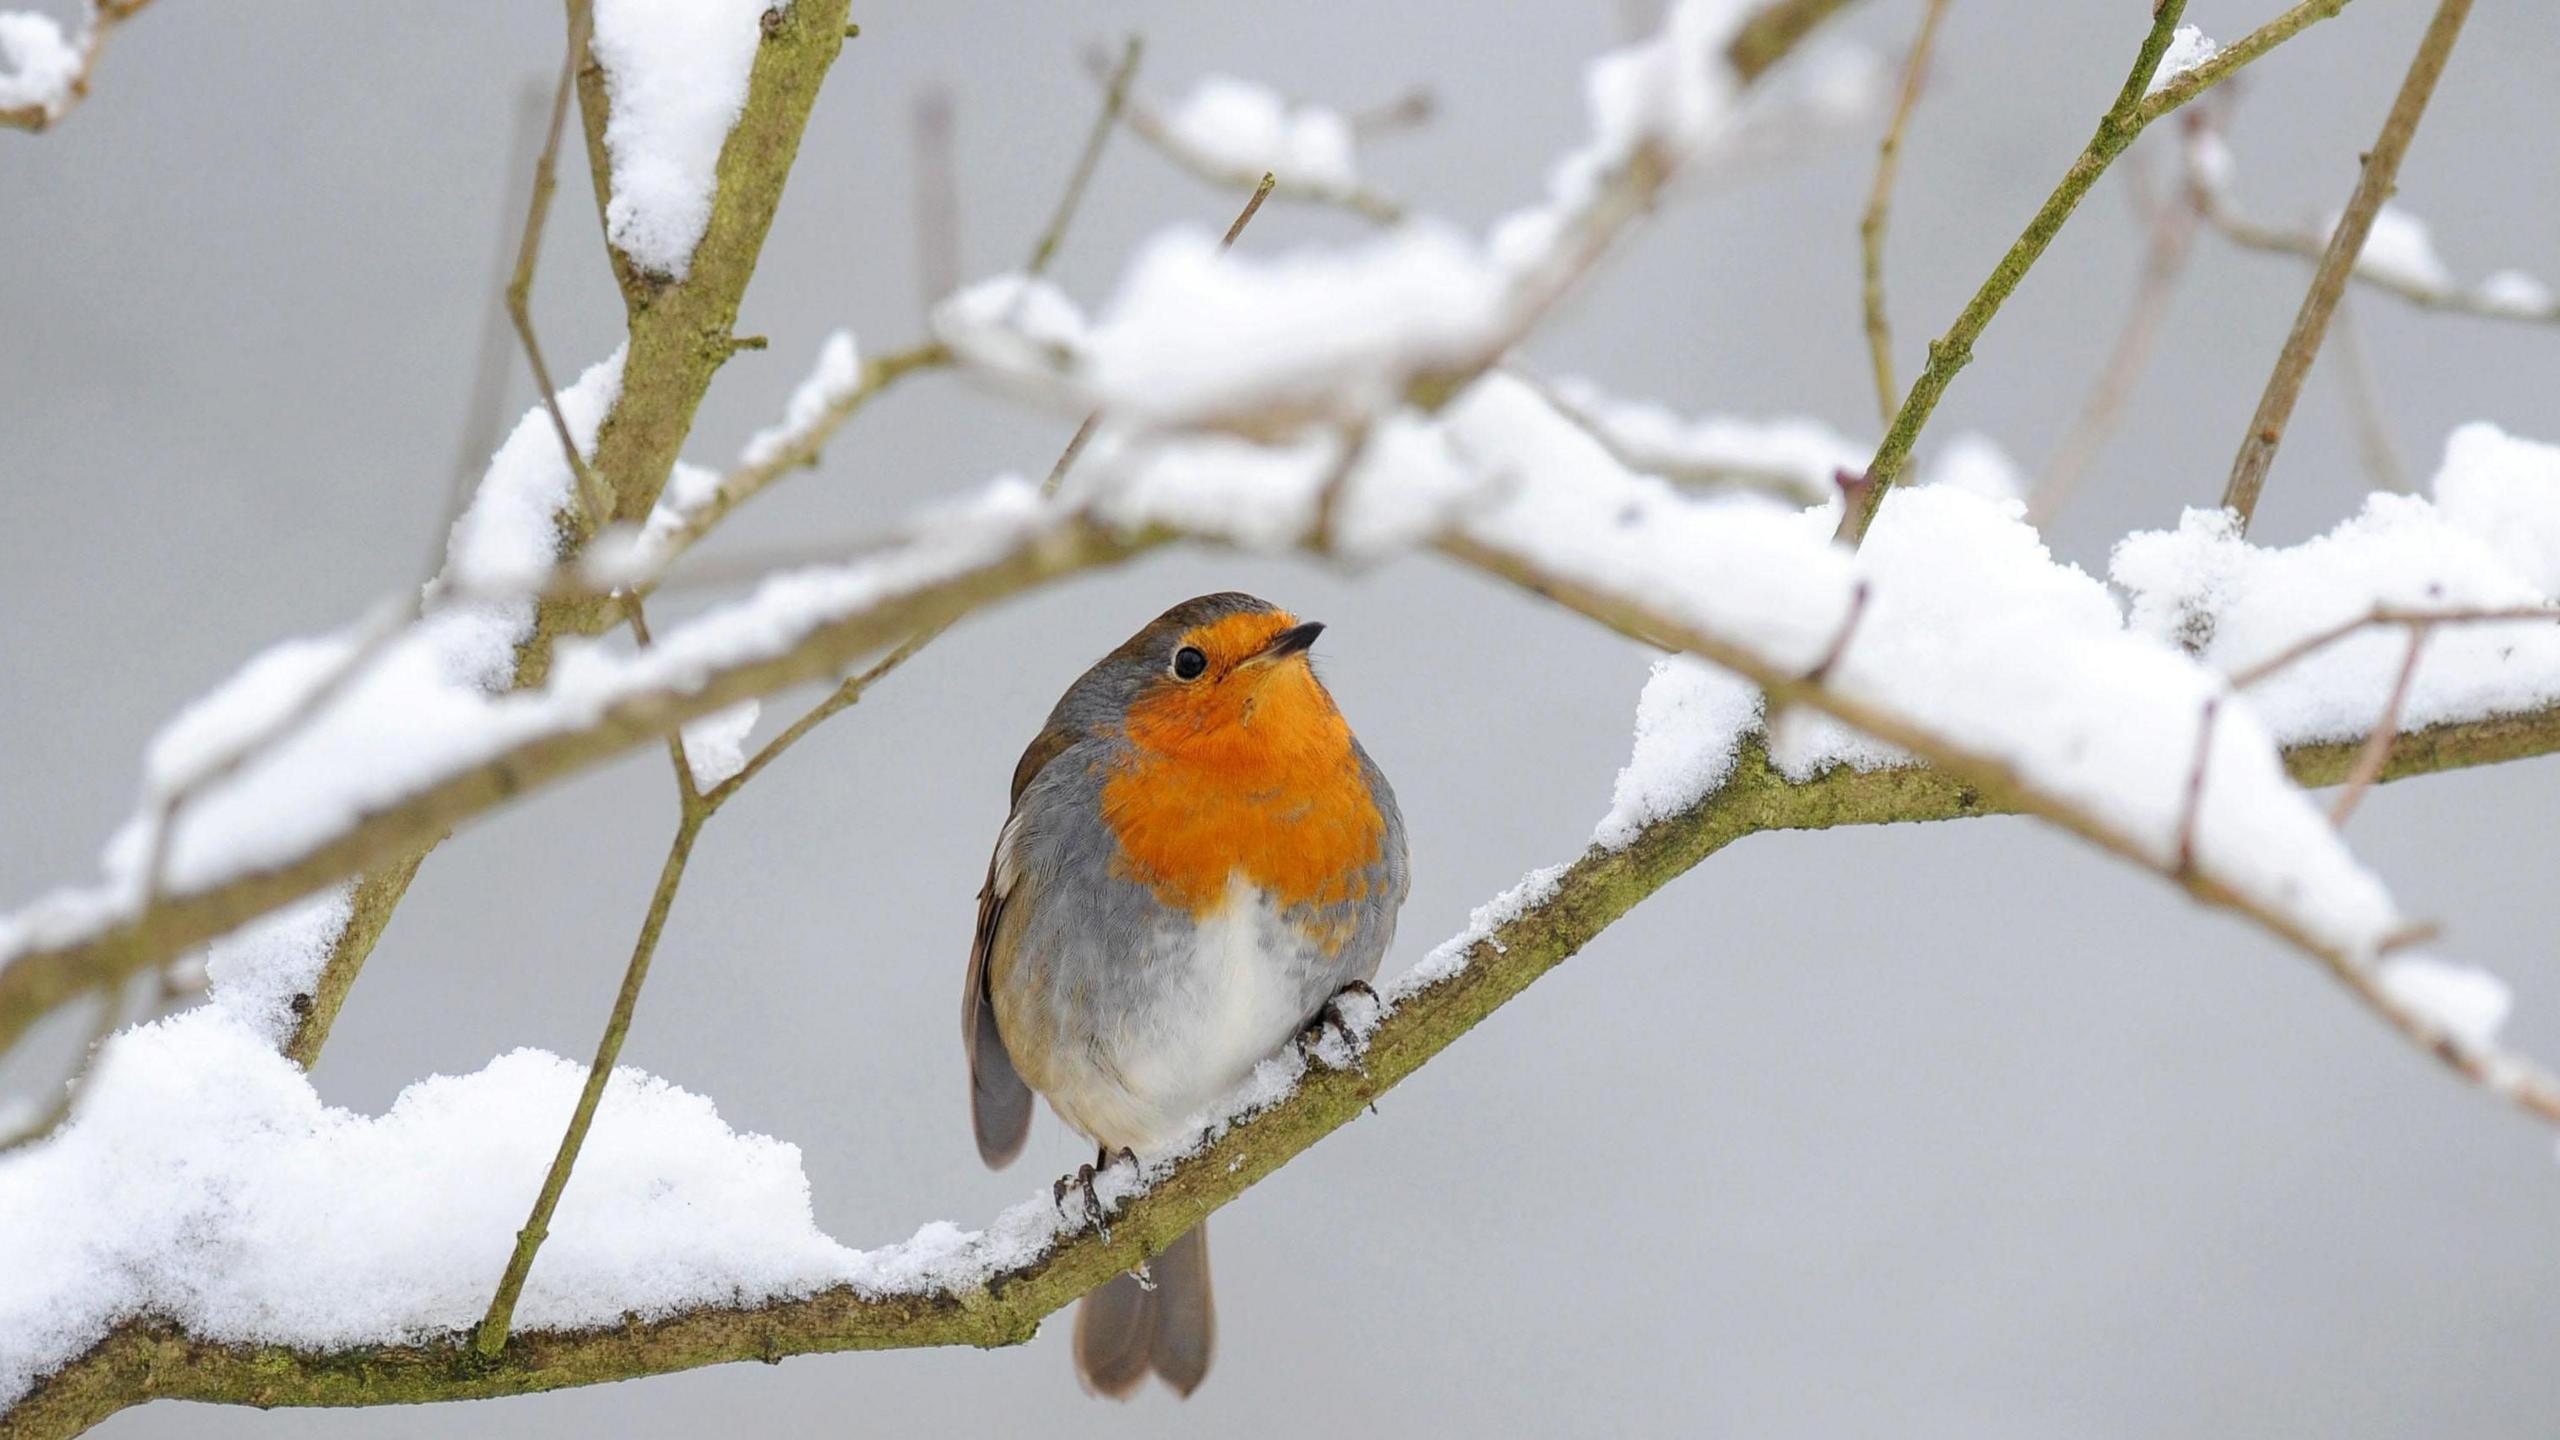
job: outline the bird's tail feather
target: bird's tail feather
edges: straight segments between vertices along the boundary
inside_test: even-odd
[[[1080,1301],[1074,1328],[1074,1358],[1079,1378],[1089,1392],[1117,1399],[1129,1398],[1151,1371],[1187,1398],[1206,1376],[1214,1353],[1215,1316],[1204,1222],[1175,1241],[1148,1266],[1154,1289],[1144,1288],[1135,1275],[1121,1275]]]

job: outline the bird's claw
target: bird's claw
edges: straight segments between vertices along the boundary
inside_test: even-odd
[[[1105,1212],[1095,1187],[1097,1172],[1092,1164],[1081,1164],[1073,1175],[1060,1178],[1053,1187],[1053,1202],[1063,1213],[1069,1192],[1080,1192],[1082,1198],[1081,1213],[1090,1222],[1105,1244],[1112,1242]]]
[[[1315,1048],[1328,1028],[1340,1039],[1349,1058],[1348,1066],[1365,1077],[1367,1073],[1363,1060],[1360,1038],[1343,1013],[1340,1004],[1343,996],[1356,993],[1366,997],[1375,1006],[1379,1004],[1378,995],[1366,981],[1354,980],[1342,986],[1322,1004],[1299,1038],[1300,1051],[1309,1058],[1317,1058]]]
[[[1081,1214],[1093,1227],[1104,1244],[1110,1244],[1112,1240],[1105,1207],[1098,1194],[1096,1182],[1099,1175],[1121,1161],[1127,1161],[1135,1174],[1139,1166],[1133,1149],[1123,1147],[1115,1153],[1106,1149],[1097,1154],[1097,1163],[1080,1165],[1072,1175],[1062,1177],[1053,1185],[1053,1204],[1063,1212],[1070,1192],[1081,1192]]]

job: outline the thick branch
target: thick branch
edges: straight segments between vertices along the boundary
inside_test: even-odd
[[[640,522],[654,506],[713,377],[735,349],[731,330],[791,169],[811,107],[843,41],[848,0],[798,0],[768,11],[744,110],[721,150],[713,211],[682,282],[648,274],[614,251],[611,257],[629,317],[629,343],[619,397],[598,431],[592,466],[610,495],[612,521]],[[520,686],[538,685],[548,671],[552,647],[561,634],[597,634],[619,620],[619,608],[603,600],[564,598],[540,608],[532,635],[518,651],[517,679]],[[600,213],[609,196],[610,163],[603,144],[610,104],[603,68],[591,59],[578,72],[578,93]],[[593,531],[584,516],[566,510],[557,518],[563,557],[574,555]]]

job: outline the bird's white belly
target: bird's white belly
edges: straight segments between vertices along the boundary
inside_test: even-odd
[[[1148,964],[1157,979],[1146,1000],[1121,1018],[1109,1058],[1120,1082],[1098,1100],[1090,1125],[1079,1125],[1107,1145],[1152,1151],[1189,1139],[1188,1122],[1243,1080],[1256,1064],[1288,1043],[1305,1019],[1308,948],[1298,929],[1282,920],[1271,901],[1239,874],[1232,876],[1219,906],[1187,928],[1169,927],[1152,939]]]

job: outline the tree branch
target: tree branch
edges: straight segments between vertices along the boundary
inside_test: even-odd
[[[2184,12],[2185,0],[2161,0],[2122,89],[2090,141],[1942,338],[1930,343],[1927,364],[1905,397],[1867,470],[1869,485],[1844,508],[1838,536],[1853,546],[1862,540],[1886,496],[1907,465],[1920,432],[1958,372],[1971,361],[1971,346],[2050,244],[2096,180],[2149,123],[2177,108],[2308,26],[2343,9],[2348,0],[2305,0],[2156,92],[2144,94]]]
[[[705,390],[732,350],[726,343],[785,183],[816,92],[843,41],[846,0],[803,0],[774,12],[782,22],[764,29],[744,108],[720,154],[713,210],[685,281],[668,283],[639,274],[610,249],[630,320],[620,394],[599,429],[591,467],[568,440],[548,379],[537,380],[585,494],[595,498],[554,516],[561,559],[571,559],[607,520],[644,517],[657,499]],[[409,845],[379,856],[355,886],[351,919],[334,940],[285,1052],[307,1068],[317,1060],[336,1016],[428,851],[444,837],[441,828],[416,834]],[[598,596],[556,595],[537,599],[532,629],[516,655],[516,687],[535,688],[547,675],[552,645],[561,633],[594,633],[620,616],[619,608]],[[569,0],[567,75],[575,73],[599,217],[610,196],[610,166],[602,141],[610,110],[601,69],[585,46],[587,0]],[[545,146],[509,299],[530,286],[531,265],[541,232],[552,146]],[[540,374],[530,326],[519,301],[508,306]],[[557,137],[561,108],[555,99],[552,136]],[[0,1020],[0,1050],[7,1045],[7,1023]]]
[[[601,1331],[517,1333],[494,1359],[479,1358],[464,1331],[430,1343],[317,1352],[201,1341],[164,1322],[133,1321],[44,1382],[0,1421],[0,1440],[70,1434],[130,1405],[161,1398],[262,1405],[377,1405],[524,1394],[742,1361],[835,1351],[1018,1343],[1031,1337],[1041,1319],[1154,1253],[1333,1130],[1359,1118],[1369,1104],[1662,887],[1735,840],[1753,832],[1940,820],[2006,812],[1998,794],[1932,768],[1829,771],[1799,784],[1775,771],[1756,737],[1747,740],[1728,782],[1687,809],[1646,826],[1623,850],[1589,849],[1513,917],[1464,946],[1462,968],[1404,989],[1368,1039],[1359,1070],[1312,1069],[1286,1099],[1237,1123],[1214,1143],[1160,1175],[1113,1219],[1109,1244],[1090,1230],[1068,1237],[1035,1261],[960,1293],[865,1296],[843,1288],[757,1306],[710,1306]],[[2383,780],[2560,749],[2560,710],[2413,731],[2396,747]],[[2305,785],[2345,779],[2361,741],[2288,749],[2287,768]]]
[[[642,271],[609,246],[630,324],[620,395],[599,428],[592,464],[609,495],[610,521],[642,522],[656,502],[708,386],[731,353],[735,319],[793,164],[811,107],[844,39],[848,0],[797,0],[769,11],[753,66],[745,107],[721,149],[712,212],[684,279],[676,282]],[[554,643],[563,634],[597,634],[620,620],[619,607],[598,599],[565,598],[539,608],[533,632],[519,649],[516,680],[521,688],[542,683]],[[610,163],[603,140],[611,109],[603,68],[591,59],[578,70],[578,94],[600,215],[610,193]],[[557,519],[563,558],[575,555],[595,531],[583,516],[565,510]]]
[[[1898,171],[1901,143],[1924,80],[1929,58],[1949,0],[1929,0],[1905,66],[1896,103],[1879,145],[1877,165],[1860,225],[1864,322],[1881,422],[1891,423],[1899,390],[1894,380],[1890,325],[1883,280],[1883,252],[1891,194]]]
[[[2332,234],[2237,453],[2221,504],[2235,515],[2237,532],[2246,534],[2286,425],[2327,330],[2331,315],[2382,206],[2394,189],[2397,172],[2470,9],[2470,0],[2441,0],[2371,151],[2362,157],[2362,171],[2344,214]]]

